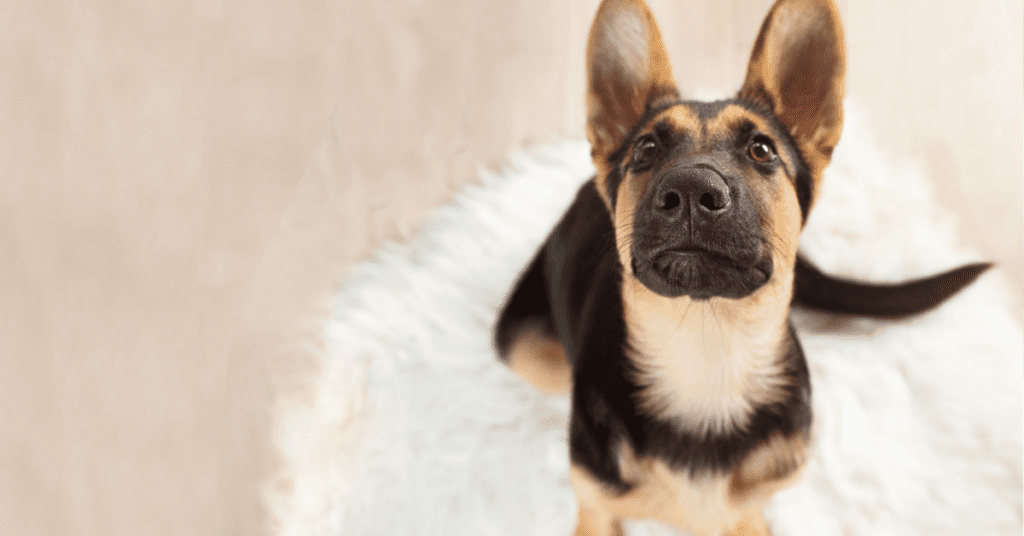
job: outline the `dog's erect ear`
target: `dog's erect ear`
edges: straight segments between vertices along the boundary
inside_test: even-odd
[[[592,154],[600,169],[609,154],[617,148],[625,136],[649,107],[665,101],[678,99],[679,95],[673,80],[667,55],[657,26],[649,9],[642,0],[603,0],[590,31],[587,53],[587,108],[588,118],[587,133],[592,146]]]
[[[843,30],[837,9],[831,0],[778,0],[767,15],[753,48],[745,81],[739,95],[741,99],[767,104],[786,127],[799,145],[816,181],[829,161],[840,136],[843,118],[842,104],[845,68],[845,51]]]

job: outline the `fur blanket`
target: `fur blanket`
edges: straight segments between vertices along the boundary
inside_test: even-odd
[[[318,370],[300,393],[282,398],[275,414],[275,441],[284,462],[283,472],[266,493],[280,535],[570,535],[575,522],[575,501],[567,479],[567,398],[541,395],[496,361],[489,341],[495,311],[511,283],[592,170],[586,143],[569,142],[511,155],[512,166],[500,173],[482,173],[482,183],[467,187],[453,203],[436,211],[411,242],[386,244],[374,259],[351,269],[337,295],[330,318],[324,320]],[[800,483],[773,498],[765,513],[775,535],[1020,535],[1022,528],[1022,332],[1019,319],[1009,311],[1001,273],[991,272],[937,310],[903,323],[842,319],[797,311],[795,318],[812,374],[816,431],[814,454]],[[958,243],[955,219],[935,202],[929,181],[913,166],[887,163],[860,117],[848,109],[846,127],[800,245],[812,260],[832,273],[879,281],[926,275],[981,257]],[[628,523],[629,534],[677,534],[667,527],[649,521]]]

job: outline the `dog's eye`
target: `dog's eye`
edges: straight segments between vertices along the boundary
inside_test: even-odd
[[[660,151],[660,148],[655,140],[651,138],[645,138],[635,145],[631,160],[631,167],[636,171],[642,170],[650,166]]]
[[[767,163],[775,160],[777,156],[774,150],[769,143],[762,139],[755,138],[751,143],[748,151],[751,158],[757,162],[762,163]]]

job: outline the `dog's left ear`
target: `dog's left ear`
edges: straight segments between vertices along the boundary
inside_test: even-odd
[[[648,108],[680,98],[672,76],[667,53],[652,14],[643,0],[604,0],[599,8],[590,32],[587,50],[587,134],[592,146],[592,155],[600,176],[604,175],[602,168],[607,166],[607,158],[621,144],[628,133],[642,117]],[[607,202],[607,191],[600,192]]]
[[[844,35],[838,11],[832,0],[778,0],[765,19],[753,48],[745,81],[739,95],[742,100],[765,103],[788,129],[803,153],[815,182],[819,181],[822,170],[830,160],[832,152],[839,140],[843,121],[842,101],[844,89],[845,59]]]

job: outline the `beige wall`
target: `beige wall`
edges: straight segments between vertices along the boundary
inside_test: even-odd
[[[596,2],[455,0],[372,2],[305,1],[87,2],[7,0],[0,10],[0,348],[0,533],[50,535],[257,534],[264,523],[257,492],[273,468],[267,412],[275,391],[292,388],[287,375],[305,365],[301,336],[310,334],[337,275],[388,237],[409,236],[428,208],[442,203],[483,164],[494,166],[514,145],[582,134],[582,49]],[[1022,278],[1022,6],[1020,1],[840,1],[847,32],[850,92],[867,111],[893,157],[917,157],[936,180],[944,202],[962,214],[964,237],[1007,268],[1019,300]],[[653,2],[682,88],[735,89],[767,0],[728,2]]]

